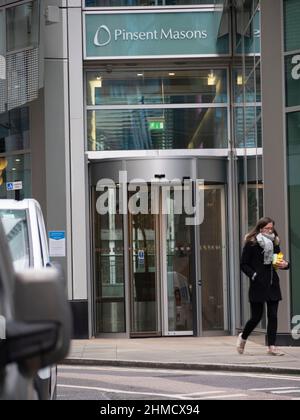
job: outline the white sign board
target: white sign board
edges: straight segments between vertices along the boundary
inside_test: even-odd
[[[50,231],[48,237],[49,235],[49,251],[50,257],[65,257],[66,255],[66,243],[65,232],[63,231]]]

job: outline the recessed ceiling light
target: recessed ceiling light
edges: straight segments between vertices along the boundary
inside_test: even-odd
[[[175,73],[173,72],[169,72],[169,76],[175,76]]]
[[[237,78],[237,85],[243,85],[243,76],[242,75],[238,75]]]
[[[142,73],[138,73],[137,76],[139,77],[143,77],[145,75]]]
[[[16,168],[12,168],[12,171],[16,171]]]
[[[21,162],[21,159],[17,158],[16,160],[15,158],[15,162]]]
[[[212,70],[211,72],[208,76],[207,80],[207,84],[210,86],[216,85],[216,77],[213,72]]]

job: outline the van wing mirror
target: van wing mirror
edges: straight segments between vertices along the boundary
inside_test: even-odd
[[[63,359],[68,354],[72,332],[72,323],[71,312],[65,289],[64,282],[61,278],[61,273],[53,268],[43,268],[39,269],[28,269],[16,274],[15,292],[14,296],[16,312],[15,320],[27,323],[51,323],[56,325],[57,335],[54,347],[45,351],[41,359],[39,368],[57,363]]]
[[[32,361],[37,358],[42,362],[38,363],[39,367],[43,365],[43,355],[55,349],[57,339],[58,327],[56,323],[27,323],[16,321],[8,321],[6,324],[6,338],[0,341],[0,369],[10,363],[25,363],[26,367],[30,367]],[[31,366],[31,367],[35,366],[36,362]]]

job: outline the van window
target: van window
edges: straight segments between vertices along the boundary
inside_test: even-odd
[[[8,210],[0,210],[0,217],[2,221],[5,233],[9,244],[10,250],[12,257],[15,270],[21,270],[30,266],[30,250],[28,230],[26,212],[25,210]]]
[[[37,221],[38,225],[39,237],[40,244],[42,255],[43,265],[46,266],[49,261],[49,254],[47,246],[47,236],[42,212],[41,212],[40,208],[36,207]]]

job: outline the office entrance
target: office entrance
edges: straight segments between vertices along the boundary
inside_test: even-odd
[[[138,337],[184,335],[199,335],[228,330],[226,254],[225,185],[204,185],[188,176],[171,181],[160,172],[158,177],[152,177],[152,182],[144,182],[141,188],[134,180],[129,170],[126,184],[115,182],[102,190],[97,182],[91,189],[91,208],[93,235],[93,269],[94,273],[93,292],[93,305],[95,335],[123,333],[131,337]],[[192,207],[197,188],[202,190],[204,218],[200,226],[191,222],[191,208],[187,204],[190,198]],[[106,206],[108,211],[101,210],[101,205]],[[172,162],[177,164],[176,173],[180,161]],[[123,164],[119,169],[125,170]],[[111,166],[107,174],[111,173]]]
[[[129,267],[131,336],[148,335],[158,336],[163,335],[174,335],[179,334],[192,335],[194,330],[193,319],[193,311],[194,279],[196,279],[194,226],[186,225],[187,215],[183,205],[181,185],[154,185],[147,191],[139,194],[141,200],[148,203],[149,212],[145,214],[135,214],[129,213]],[[180,203],[176,202],[176,195]]]

